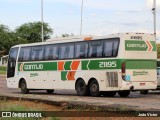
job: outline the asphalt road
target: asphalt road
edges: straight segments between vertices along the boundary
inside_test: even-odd
[[[120,98],[118,94],[114,97],[87,97],[77,96],[75,91],[71,90],[54,90],[56,91],[52,94],[47,94],[46,91],[31,91],[30,94],[27,95],[28,97],[42,99],[46,99],[54,101],[55,100],[60,101],[64,101],[76,103],[81,104],[89,104],[105,106],[114,106],[114,107],[118,106],[122,106],[122,107],[127,109],[146,110],[156,111],[160,111],[160,91],[150,91],[149,94],[145,95],[142,95],[138,92],[133,92],[126,98]],[[0,76],[0,95],[9,94],[7,95],[16,96],[24,96],[20,91],[19,89],[13,89],[7,88],[5,77],[6,76]]]

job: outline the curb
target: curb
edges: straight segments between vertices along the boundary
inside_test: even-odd
[[[31,98],[29,95],[27,98],[27,95],[16,96],[10,95],[4,95],[0,94],[0,100],[20,100],[18,101],[24,100],[36,102],[40,102],[51,105],[60,106],[62,107],[62,110],[68,109],[72,109],[89,110],[93,110],[104,111],[117,112],[115,111],[120,112],[125,112],[123,111],[132,112],[136,112],[140,110],[126,106],[118,104],[114,105],[100,105],[88,104],[81,102],[70,101],[52,100],[48,100],[44,98],[40,99],[36,98]],[[145,111],[147,111],[146,109]]]

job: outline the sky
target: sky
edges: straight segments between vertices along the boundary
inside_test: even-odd
[[[82,35],[106,35],[114,33],[129,32],[142,32],[153,33],[153,15],[152,11],[153,5],[153,0],[84,0],[83,13],[83,22]],[[65,33],[69,34],[73,33],[75,35],[80,35],[81,5],[82,0],[43,0],[44,4],[44,21],[48,23],[54,30],[52,37],[60,36]],[[8,25],[12,31],[24,23],[37,21],[41,21],[41,0],[0,0],[0,24]],[[160,39],[160,0],[157,0],[157,35]]]

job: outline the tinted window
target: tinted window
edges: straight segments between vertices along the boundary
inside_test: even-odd
[[[75,58],[86,58],[88,55],[88,42],[79,42],[81,43],[76,43],[75,46]]]
[[[8,64],[7,74],[7,78],[14,77],[15,73],[16,64],[18,49],[20,48],[11,48],[9,55]]]
[[[31,47],[22,47],[20,50],[19,58],[19,62],[25,61],[29,61],[30,59],[30,57]]]
[[[35,46],[37,47],[32,47],[31,56],[31,61],[38,61],[43,60],[44,50],[44,46]]]
[[[104,55],[105,57],[109,57],[112,56],[113,52],[113,41],[105,41],[104,44]]]
[[[46,45],[45,48],[45,58],[44,56],[45,60],[51,60],[58,59],[58,45]]]
[[[157,75],[160,75],[160,68],[157,68]]]
[[[157,61],[157,67],[160,67],[160,61]]]
[[[105,40],[104,43],[104,57],[113,57],[117,56],[119,44],[119,40],[117,39],[113,39],[111,40]]]
[[[59,59],[67,59],[74,58],[74,44],[62,44],[61,46],[60,44],[59,51]]]
[[[102,57],[102,53],[103,47],[102,41],[91,41],[93,42],[89,42],[89,57]]]

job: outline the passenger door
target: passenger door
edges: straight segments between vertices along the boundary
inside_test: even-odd
[[[14,77],[15,73],[16,64],[18,51],[19,48],[15,47],[17,48],[11,48],[9,55],[8,63],[7,74],[7,78],[9,78]]]

